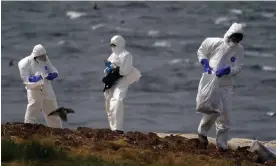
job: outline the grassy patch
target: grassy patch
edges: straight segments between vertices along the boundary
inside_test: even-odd
[[[55,165],[56,166],[76,166],[74,165],[83,166],[112,166],[123,165],[121,164],[112,163],[112,162],[108,163],[99,157],[93,156],[79,156],[71,155],[60,150],[55,149],[54,147],[42,145],[36,141],[27,141],[21,144],[18,144],[11,140],[1,140],[2,148],[2,157],[2,164],[8,166],[18,166],[22,165],[27,166],[35,166],[40,165],[51,166]]]

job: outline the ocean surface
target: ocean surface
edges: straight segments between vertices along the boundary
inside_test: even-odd
[[[267,112],[275,112],[276,96],[276,2],[98,2],[95,8],[95,2],[56,2],[52,1],[44,2],[1,2],[2,6],[1,57],[1,95],[2,99],[1,116],[2,123],[19,121],[23,122],[27,103],[26,92],[19,76],[17,64],[19,60],[29,55],[36,44],[41,44],[46,47],[50,60],[58,70],[60,75],[52,84],[56,93],[59,106],[69,107],[74,109],[77,113],[68,115],[69,121],[64,123],[64,127],[71,128],[82,126],[97,128],[109,128],[104,105],[103,86],[102,81],[104,66],[103,61],[112,53],[109,44],[111,36],[120,34],[126,38],[127,48],[134,56],[134,65],[143,73],[140,81],[130,86],[125,103],[125,121],[124,125],[126,131],[134,130],[141,131],[196,133],[201,116],[195,112],[195,100],[199,81],[202,71],[202,67],[198,62],[196,53],[198,48],[205,37],[222,37],[226,31],[233,22],[239,22],[244,25],[245,37],[242,43],[245,49],[244,68],[235,80],[233,103],[233,109],[230,114],[231,124],[230,137],[256,138],[262,140],[269,140],[276,139],[276,116],[269,116]],[[214,127],[209,136],[215,136]],[[40,121],[45,124],[44,119],[41,114]]]

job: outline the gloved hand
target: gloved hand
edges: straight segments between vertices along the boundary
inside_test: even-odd
[[[202,64],[204,68],[204,72],[208,72],[206,73],[211,74],[212,70],[212,69],[209,65],[209,63],[207,59],[202,59],[201,61],[201,65]]]
[[[106,67],[105,72],[107,73],[111,73],[113,69],[108,67]]]
[[[41,80],[42,78],[42,76],[38,75],[40,76],[30,76],[29,78],[29,82],[37,82]]]
[[[112,63],[109,61],[104,61],[106,67],[105,72],[108,73],[112,72],[113,68],[112,67]]]
[[[216,71],[216,76],[221,77],[225,75],[228,75],[230,73],[231,69],[229,66],[228,66],[221,68]]]
[[[110,61],[106,61],[104,62],[106,67],[111,68],[112,63]]]
[[[55,71],[54,73],[49,73],[47,77],[45,77],[49,80],[53,80],[58,77],[58,75]]]

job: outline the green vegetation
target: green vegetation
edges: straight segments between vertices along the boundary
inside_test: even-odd
[[[179,154],[169,153],[165,155],[160,155],[149,150],[135,149],[131,148],[127,143],[122,140],[108,141],[102,144],[103,147],[107,148],[106,151],[87,155],[87,153],[75,155],[72,153],[75,151],[66,151],[49,144],[49,138],[46,144],[40,143],[34,140],[28,141],[24,141],[20,143],[17,143],[9,138],[8,140],[2,140],[2,165],[5,166],[70,166],[124,166],[147,165],[157,166],[162,165],[174,165],[191,166],[189,165],[198,166],[232,166],[236,165],[234,161],[222,159],[213,159],[207,156],[199,155],[198,156],[189,154]],[[252,163],[243,162],[242,165],[245,166],[252,166]],[[108,149],[117,149],[116,153],[112,152],[108,152]],[[83,149],[83,152],[87,151]]]

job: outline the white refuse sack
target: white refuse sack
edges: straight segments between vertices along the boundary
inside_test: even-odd
[[[270,160],[276,160],[276,148],[269,147],[265,146],[257,140],[253,140],[249,150],[251,152],[257,152],[262,160],[264,162]]]
[[[209,114],[214,113],[220,113],[221,103],[221,101],[219,91],[219,79],[214,73],[210,74],[206,73],[203,73],[199,83],[197,96],[196,99],[196,110],[197,112]]]

